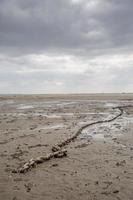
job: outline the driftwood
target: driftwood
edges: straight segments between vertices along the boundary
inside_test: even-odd
[[[63,149],[65,150],[61,150],[53,153],[50,153],[45,156],[41,156],[36,158],[37,159],[32,159],[23,165],[23,166],[16,170],[13,170],[12,173],[25,173],[31,169],[32,168],[36,167],[37,165],[47,161],[53,158],[61,158],[67,156],[67,150]]]
[[[13,170],[12,173],[25,173],[31,169],[32,168],[36,167],[37,165],[47,161],[53,158],[61,158],[67,156],[67,150],[63,149],[63,150],[60,148],[64,147],[73,141],[81,134],[84,129],[89,127],[90,126],[97,124],[104,123],[112,122],[113,121],[119,117],[123,115],[123,108],[132,107],[133,107],[133,105],[127,105],[123,106],[119,106],[112,109],[118,109],[119,111],[119,113],[114,117],[110,119],[106,120],[101,120],[85,125],[78,130],[74,135],[62,142],[53,146],[52,149],[52,153],[50,153],[45,156],[37,157],[36,159],[32,159],[28,162],[23,165],[22,167],[17,170]]]

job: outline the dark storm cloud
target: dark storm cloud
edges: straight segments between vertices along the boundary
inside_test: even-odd
[[[78,52],[86,52],[87,49],[91,53],[99,53],[107,50],[112,51],[116,49],[119,50],[123,48],[131,47],[131,43],[133,42],[133,28],[132,24],[133,12],[133,1],[129,0],[110,0],[112,1],[100,0],[80,1],[76,3],[69,0],[10,0],[12,1],[5,0],[0,2],[0,46],[1,51],[7,51],[11,52],[16,51],[34,53],[50,51],[59,51],[70,52],[74,54]]]

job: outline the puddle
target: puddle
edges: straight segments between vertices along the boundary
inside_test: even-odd
[[[133,123],[133,117],[131,116],[127,117],[123,117],[124,124],[125,123]]]
[[[112,140],[113,137],[120,137],[127,132],[129,125],[129,123],[133,122],[133,116],[132,118],[124,117],[122,118],[120,118],[112,122],[100,124],[94,125],[83,130],[81,135],[80,136],[81,139],[86,139],[103,140],[110,140],[108,139]]]
[[[14,102],[14,100],[4,100],[6,101],[2,101],[1,103],[8,104],[13,104]]]
[[[35,107],[32,105],[20,104],[20,105],[16,108],[21,110],[22,109],[31,109]]]
[[[74,102],[70,101],[71,102],[59,102],[55,105],[59,106],[63,106],[75,104],[78,102]]]
[[[56,125],[51,125],[40,127],[36,128],[39,130],[52,129],[60,129],[65,127],[64,124],[58,124]]]
[[[73,113],[60,113],[61,116],[73,116],[75,114]]]
[[[39,113],[34,113],[30,115],[33,116],[40,116],[48,118],[61,118],[61,116],[55,114],[51,114]]]
[[[27,103],[17,105],[17,109],[24,109],[39,108],[40,107],[45,108],[49,108],[57,106],[58,107],[63,107],[67,105],[75,104],[77,102],[68,102],[54,101],[47,101],[45,102],[32,102],[31,104]]]
[[[107,112],[88,112],[84,113],[77,113],[80,115],[109,115],[111,113]]]
[[[94,134],[93,139],[96,140],[104,140],[104,138],[105,138],[103,134],[97,133],[99,134]]]
[[[116,103],[105,103],[105,107],[110,108],[117,107],[119,105]]]

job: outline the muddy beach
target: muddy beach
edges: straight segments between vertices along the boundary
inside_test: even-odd
[[[62,199],[67,200],[71,199],[78,200],[133,200],[133,108],[133,94],[97,94],[87,95],[82,95],[36,95],[0,96],[0,200],[28,200],[32,199],[41,200],[47,200]],[[108,120],[119,114],[119,111],[112,108],[120,106],[123,106],[123,114],[113,121],[107,123],[95,124],[83,130],[81,134],[76,139],[64,147],[67,151],[67,156],[60,158],[55,158],[36,166],[25,173],[12,173],[14,169],[18,169],[31,159],[35,159],[40,156],[44,156],[50,153],[52,146],[60,143],[73,135],[83,126],[96,121]]]

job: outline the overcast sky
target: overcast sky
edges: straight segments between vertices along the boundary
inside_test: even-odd
[[[133,0],[0,0],[0,93],[63,93],[108,92],[133,92],[133,5]]]

